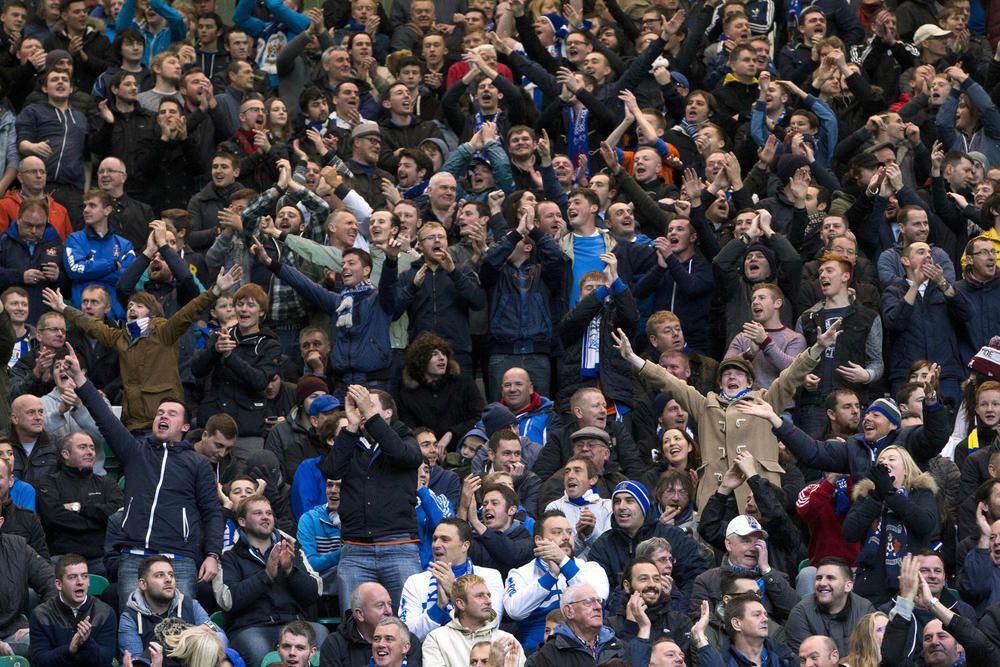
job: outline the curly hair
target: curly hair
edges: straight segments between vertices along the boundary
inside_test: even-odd
[[[405,352],[405,370],[409,377],[419,382],[424,377],[429,362],[435,350],[439,350],[448,358],[450,367],[454,354],[451,345],[441,337],[431,332],[425,331],[418,335],[408,347]]]

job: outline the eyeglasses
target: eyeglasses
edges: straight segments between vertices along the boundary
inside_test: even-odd
[[[245,113],[264,113],[265,111],[264,107],[250,107],[252,108],[247,108],[242,111]]]
[[[67,328],[61,327],[42,327],[38,329],[39,331],[58,332],[65,333]]]
[[[100,175],[111,174],[122,173],[126,173],[122,170],[110,169],[99,169],[97,173]]]
[[[995,254],[995,251],[992,249],[983,249],[975,252],[967,253],[971,256],[989,256]]]
[[[442,234],[432,234],[434,235],[429,235],[422,238],[420,240],[421,243],[427,241],[442,241],[446,239],[446,236]]]
[[[579,600],[571,602],[565,603],[568,607],[570,605],[581,604],[587,607],[600,607],[602,604],[602,600],[599,598],[586,598],[588,599]]]
[[[46,169],[26,169],[18,172],[22,174],[27,174],[35,176],[39,176],[44,175],[47,173]]]

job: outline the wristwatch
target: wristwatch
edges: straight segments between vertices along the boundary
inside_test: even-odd
[[[75,512],[79,512],[80,511],[82,507],[80,502],[73,502],[70,507],[71,511]]]

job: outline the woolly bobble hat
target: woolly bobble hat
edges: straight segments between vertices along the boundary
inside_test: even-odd
[[[892,423],[899,428],[901,421],[901,413],[895,401],[890,398],[879,398],[872,403],[866,412],[880,412]]]
[[[644,514],[648,513],[651,503],[648,491],[642,483],[630,480],[627,480],[620,483],[616,486],[612,494],[612,500],[616,495],[623,494],[627,494],[632,496],[641,507]]]

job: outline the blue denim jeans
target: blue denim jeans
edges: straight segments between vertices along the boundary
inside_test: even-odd
[[[337,586],[342,618],[349,614],[351,594],[356,587],[363,583],[377,582],[386,588],[392,599],[393,609],[398,609],[403,585],[408,577],[421,571],[419,556],[419,544],[409,544],[378,546],[362,546],[351,544],[345,544],[342,549],[341,558],[337,567]]]
[[[144,556],[127,553],[122,553],[119,558],[118,571],[118,591],[119,609],[124,610],[128,599],[132,592],[137,589],[138,571]],[[195,598],[199,563],[190,558],[179,557],[171,560],[174,571],[176,589],[193,601]]]

